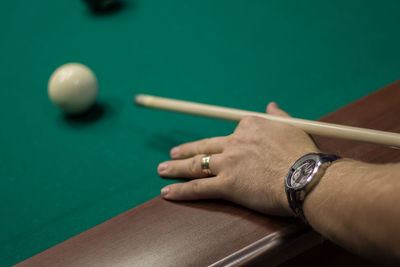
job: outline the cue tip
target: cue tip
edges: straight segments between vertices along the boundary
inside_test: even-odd
[[[148,95],[142,94],[137,94],[134,98],[134,103],[139,106],[146,106],[150,105],[150,104],[152,101],[152,97]]]

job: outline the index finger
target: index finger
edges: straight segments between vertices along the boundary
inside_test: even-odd
[[[173,148],[170,153],[172,159],[183,159],[192,157],[196,155],[203,154],[207,155],[212,154],[222,153],[224,145],[226,141],[225,140],[226,137],[215,137],[213,138],[209,138],[193,142],[183,144]]]

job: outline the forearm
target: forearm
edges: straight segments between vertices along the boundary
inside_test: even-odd
[[[309,195],[304,204],[304,211],[306,217],[313,228],[327,238],[338,244],[363,255],[375,258],[390,258],[396,261],[400,261],[400,164],[378,165],[367,164],[346,159],[334,163],[328,169],[321,181]]]

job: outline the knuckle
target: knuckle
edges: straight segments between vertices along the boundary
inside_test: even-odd
[[[260,121],[262,121],[265,119],[257,116],[246,116],[241,120],[243,120],[247,123],[251,124],[256,123]]]
[[[201,185],[199,181],[197,180],[193,180],[191,183],[191,189],[193,190],[191,190],[193,193],[197,195],[197,194],[201,193]]]
[[[225,200],[230,201],[232,200],[232,195],[234,191],[233,188],[233,184],[230,179],[228,179],[225,177],[219,177],[221,178],[218,184],[217,188],[220,199],[221,198]]]
[[[260,117],[254,116],[246,116],[241,119],[237,128],[238,129],[248,130],[249,129],[253,129],[258,126],[262,123],[268,120],[265,119]]]
[[[223,154],[223,161],[227,163],[228,165],[232,165],[231,164],[236,162],[238,158],[239,157],[237,153],[233,152],[228,152]]]
[[[226,140],[227,144],[230,145],[235,145],[239,143],[241,139],[239,138],[237,134],[233,133],[234,134],[229,135]]]
[[[193,145],[193,147],[196,153],[199,153],[199,150],[200,152],[203,146],[204,142],[206,142],[207,139],[202,139],[202,140],[194,142]]]
[[[192,142],[191,145],[192,148],[197,149],[200,147],[200,143],[199,145],[200,141],[194,141],[196,142]]]
[[[280,122],[271,122],[271,126],[279,132],[287,132],[285,133],[291,132],[296,130],[297,128],[289,124]]]
[[[188,153],[186,153],[188,145],[189,144],[182,144],[176,147],[178,151],[177,155],[180,156],[184,156]],[[171,156],[173,152],[174,151],[171,151]]]
[[[224,179],[220,179],[223,177],[217,177],[218,181],[215,183],[215,187],[214,189],[215,193],[218,197],[219,198],[224,198],[224,196],[226,193],[227,192],[225,188],[226,187],[226,183],[225,183]]]
[[[242,118],[239,123],[239,126],[246,126],[250,124],[254,121],[254,117],[252,116],[246,116]]]
[[[195,157],[191,159],[189,166],[189,170],[191,174],[196,174],[198,171],[198,165],[200,165],[200,163],[198,163],[198,161],[196,157]]]

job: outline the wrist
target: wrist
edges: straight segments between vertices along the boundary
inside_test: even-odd
[[[341,188],[338,184],[343,182],[336,178],[344,176],[341,174],[351,173],[351,170],[354,170],[355,161],[345,158],[340,159],[340,160],[333,162],[329,168],[326,171],[323,178],[319,183],[317,187],[309,194],[307,198],[304,202],[303,207],[304,213],[310,223],[310,224],[314,225],[319,220],[318,217],[330,210],[330,213],[335,212],[328,206],[326,206],[330,199],[334,198],[338,195],[335,191]],[[352,186],[348,182],[347,187]]]
[[[303,208],[304,203],[308,196],[318,185],[320,181],[331,164],[341,158],[337,155],[320,153],[308,153],[297,160],[290,168],[285,178],[285,190],[289,206],[295,215],[307,222]]]

